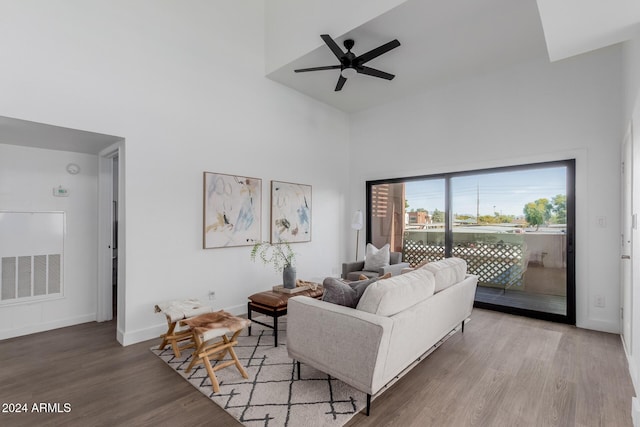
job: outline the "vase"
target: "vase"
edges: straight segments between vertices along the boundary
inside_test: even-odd
[[[294,289],[296,286],[296,268],[290,265],[288,265],[284,267],[283,272],[283,284],[284,288],[290,289]]]

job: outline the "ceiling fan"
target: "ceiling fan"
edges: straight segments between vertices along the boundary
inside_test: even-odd
[[[324,34],[320,36],[341,63],[338,65],[333,65],[299,69],[294,70],[296,73],[303,72],[337,69],[341,70],[335,91],[341,91],[347,79],[354,76],[359,73],[389,80],[393,79],[395,75],[372,68],[364,66],[365,63],[399,46],[400,42],[396,39],[389,42],[358,56],[351,52],[355,43],[353,39],[346,39],[343,44],[347,50],[345,53],[328,34]]]

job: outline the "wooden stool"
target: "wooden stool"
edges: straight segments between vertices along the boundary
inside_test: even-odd
[[[164,303],[160,303],[155,306],[155,312],[164,312],[168,325],[168,329],[166,333],[161,335],[162,340],[158,349],[161,350],[165,348],[167,344],[171,344],[172,349],[176,357],[180,357],[182,350],[195,347],[195,343],[192,340],[192,332],[188,329],[175,331],[179,321],[194,316],[211,312],[213,308],[203,305],[198,299],[188,299],[179,301],[172,301]],[[179,342],[188,341],[181,346]]]
[[[237,343],[237,337],[245,327],[249,326],[251,322],[247,319],[236,317],[222,310],[221,311],[205,314],[181,321],[181,324],[189,327],[196,347],[189,365],[185,372],[189,372],[198,363],[203,363],[211,381],[214,394],[220,391],[219,384],[215,372],[224,368],[235,365],[243,378],[248,378],[248,374],[240,362],[233,348]],[[232,358],[228,361],[221,362],[227,354]],[[212,356],[217,362],[214,368],[211,363]],[[231,339],[226,335],[232,333]],[[215,338],[221,339],[213,342]]]

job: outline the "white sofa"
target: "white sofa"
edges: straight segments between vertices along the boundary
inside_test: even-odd
[[[307,364],[340,380],[367,394],[367,416],[370,409],[371,396],[375,394],[450,332],[461,324],[464,330],[464,321],[471,315],[478,276],[466,274],[466,262],[458,258],[448,258],[391,278],[380,280],[368,286],[355,308],[351,308],[302,296],[291,298],[288,303],[287,348],[289,356],[298,362],[298,376],[300,376],[300,362]]]

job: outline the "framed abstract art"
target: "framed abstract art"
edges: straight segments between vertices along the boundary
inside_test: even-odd
[[[217,173],[204,172],[203,177],[204,184],[203,219],[203,249],[252,245],[261,240],[262,179]]]
[[[286,241],[290,243],[311,241],[312,186],[308,185],[291,183],[278,181],[271,181],[271,242],[276,243],[280,241]]]

